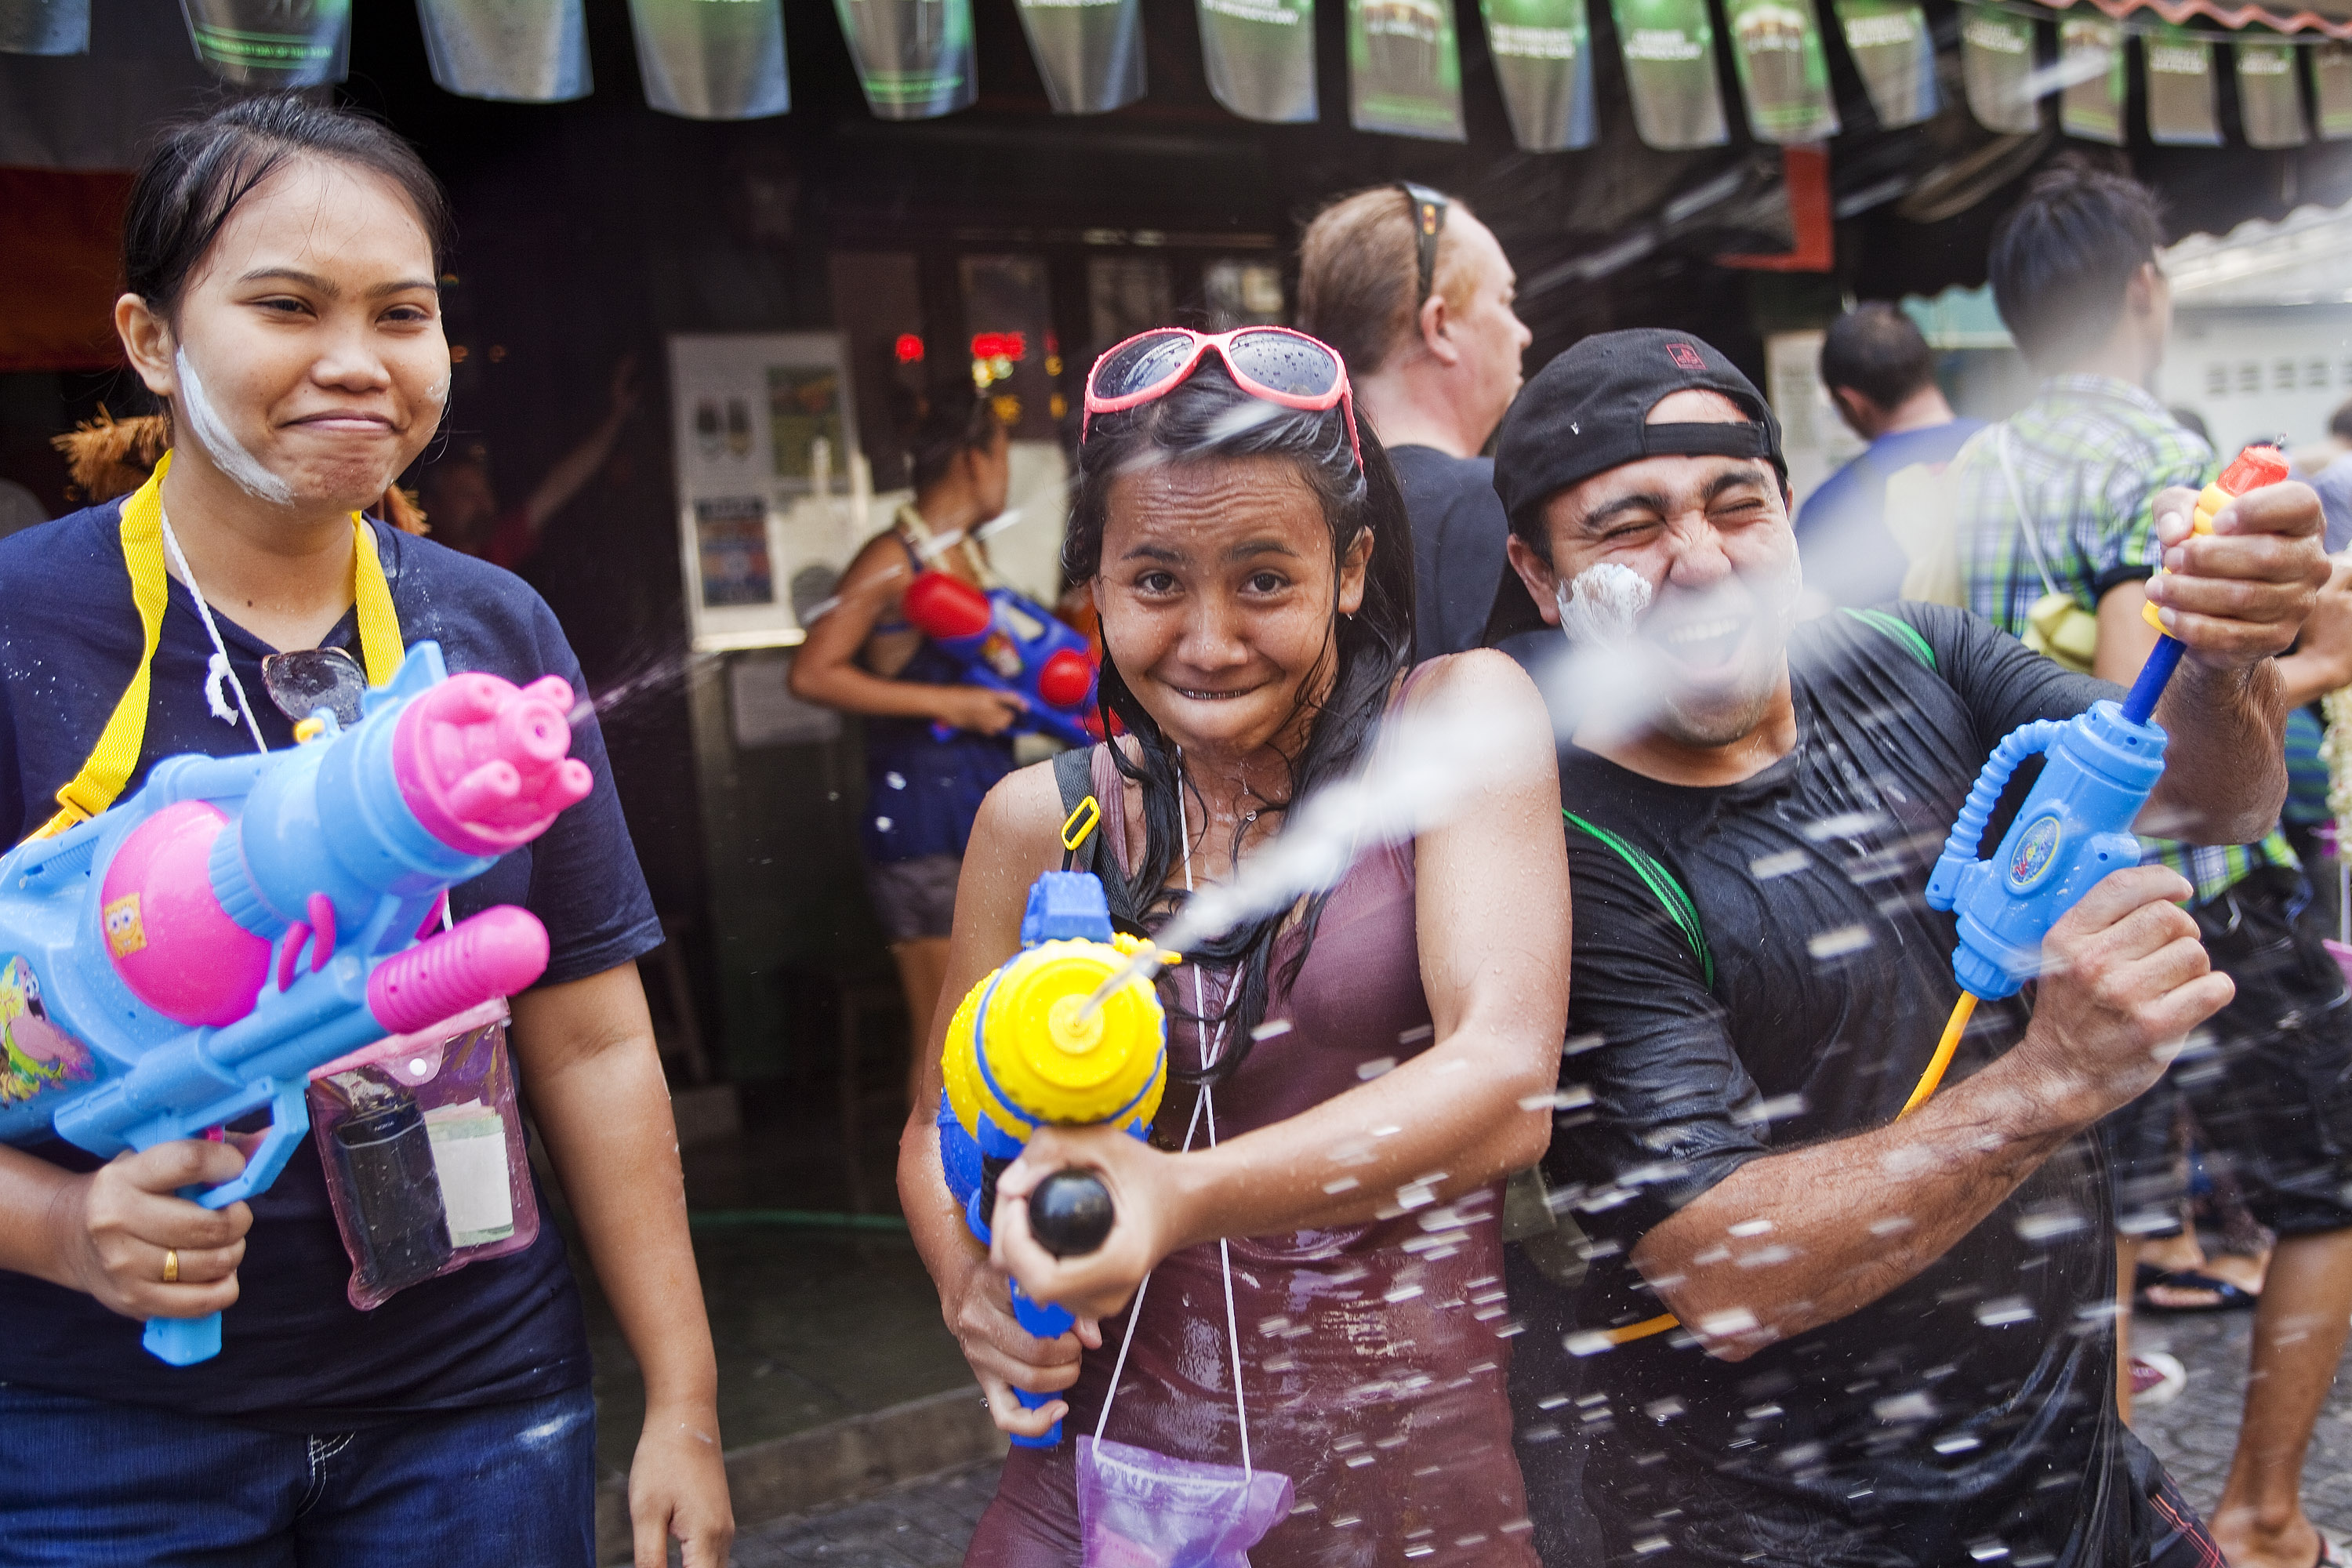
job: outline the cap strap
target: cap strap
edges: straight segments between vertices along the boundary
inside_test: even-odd
[[[1652,423],[1642,426],[1641,445],[1644,456],[1717,456],[1773,459],[1775,456],[1766,427],[1759,422]]]

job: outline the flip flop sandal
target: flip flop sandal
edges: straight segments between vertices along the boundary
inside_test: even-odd
[[[2146,1264],[2137,1265],[2135,1279],[2135,1309],[2145,1312],[2182,1314],[2251,1310],[2258,1300],[2257,1295],[2224,1279],[2194,1269],[2165,1270]],[[2151,1299],[2148,1293],[2152,1287],[2202,1292],[2215,1297],[2215,1300],[2189,1305],[2164,1303]]]

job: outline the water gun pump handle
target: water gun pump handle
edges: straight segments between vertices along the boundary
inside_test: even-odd
[[[1107,1187],[1092,1172],[1070,1167],[1047,1175],[1032,1193],[1027,1205],[1030,1229],[1044,1248],[1057,1258],[1089,1254],[1099,1248],[1115,1225],[1115,1211]]]
[[[2044,752],[2065,729],[2063,721],[2043,720],[2020,726],[2001,742],[1988,759],[1954,824],[1930,881],[1927,902],[1938,909],[1950,909],[1953,889],[1949,880],[1959,869],[1980,859],[1985,830],[2017,766],[2029,757]]]

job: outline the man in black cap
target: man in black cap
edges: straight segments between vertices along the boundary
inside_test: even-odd
[[[1571,1401],[1537,1396],[1522,1423],[1579,1427],[1591,1444],[1582,1487],[1614,1563],[2217,1568],[2210,1540],[2116,1411],[2108,1203],[2089,1127],[2154,1081],[2173,1047],[2231,994],[2209,968],[2176,873],[2135,866],[2101,881],[2050,932],[2039,994],[1981,1006],[1942,1089],[1898,1122],[1956,1000],[1953,920],[1925,908],[1926,876],[1990,749],[2022,721],[2070,717],[2117,688],[2061,669],[1961,609],[1912,604],[1794,624],[1800,576],[1776,423],[1749,381],[1711,347],[1684,333],[1640,330],[1586,339],[1531,382],[1501,429],[1495,479],[1514,533],[1489,636],[1518,650],[1570,634],[1554,699],[1580,710],[1559,758],[1577,901],[1571,1013],[1548,1182],[1591,1237],[1591,1268],[1570,1303],[1517,1300],[1534,1317],[1566,1316],[1578,1373]],[[2186,542],[2189,491],[2158,503],[2172,572],[2152,586],[2189,649],[2161,708],[2169,763],[2148,810],[2174,832],[2221,843],[2267,822],[2284,791],[2275,654],[2287,647],[2326,573],[2315,497],[2286,485],[2234,502],[2214,536]]]

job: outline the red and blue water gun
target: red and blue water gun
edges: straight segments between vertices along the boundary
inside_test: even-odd
[[[2041,971],[2042,941],[2051,927],[2101,878],[2140,860],[2140,846],[2129,830],[2161,776],[2168,736],[2151,716],[2180,660],[2185,646],[2170,635],[2161,636],[2124,701],[2102,700],[2071,721],[2033,721],[2007,736],[1990,757],[1960,813],[1928,882],[1927,905],[1957,913],[1958,929],[1953,972],[1964,990],[1927,1069],[1904,1108],[1905,1115],[1927,1100],[1941,1080],[1978,1000],[2008,997]],[[2210,534],[2213,519],[2232,499],[2287,478],[2287,461],[2274,446],[2248,447],[2199,498],[2193,514],[2195,532]],[[2034,753],[2045,756],[2045,766],[1992,858],[1979,858],[1983,833],[2018,763]],[[2152,604],[2144,611],[2150,625],[2163,628]]]
[[[1098,665],[1085,637],[1033,601],[1007,587],[982,590],[943,571],[929,570],[919,574],[906,589],[905,618],[961,665],[967,682],[1018,695],[1029,705],[1013,728],[1041,732],[1072,746],[1087,746],[1100,739],[1095,708]]]

